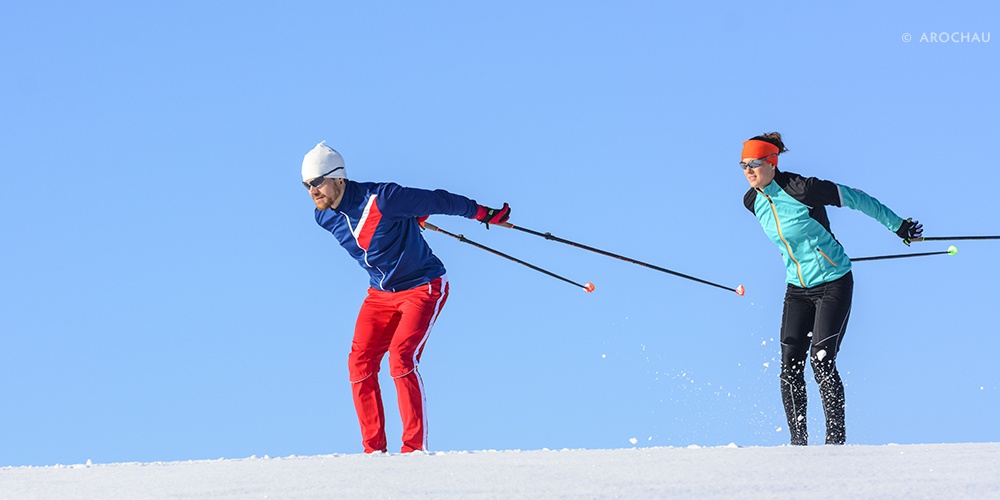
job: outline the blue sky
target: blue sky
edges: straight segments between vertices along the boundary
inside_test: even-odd
[[[453,293],[427,345],[421,369],[428,393],[431,450],[574,448],[709,445],[772,446],[788,442],[777,384],[777,336],[784,286],[780,254],[741,203],[747,185],[737,166],[742,141],[763,131],[782,131],[789,149],[781,167],[863,189],[902,215],[923,221],[927,235],[998,234],[1000,174],[993,159],[1000,131],[1000,60],[997,42],[921,42],[930,33],[997,35],[1000,7],[994,2],[814,3],[568,2],[257,2],[6,2],[0,9],[0,202],[3,257],[0,261],[0,466],[361,452],[345,363],[353,326],[367,283],[366,273],[313,220],[311,202],[298,181],[302,155],[324,138],[344,155],[350,178],[450,190],[489,205],[512,204],[512,222],[724,284],[746,286],[745,297],[512,231],[439,215],[430,222],[596,287],[592,295],[439,234],[424,235],[448,269]],[[996,242],[958,242],[959,255],[857,263],[855,307],[838,362],[846,383],[848,442],[863,444],[1000,441]],[[831,209],[832,228],[852,257],[945,249],[948,244],[924,242],[907,249],[877,222],[849,209]],[[391,449],[398,448],[399,427],[392,384],[384,380]],[[822,410],[810,379],[812,439],[822,440]]]

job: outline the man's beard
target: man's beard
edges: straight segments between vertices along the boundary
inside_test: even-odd
[[[331,207],[332,201],[328,196],[323,196],[319,198],[313,198],[315,204],[318,210],[325,210]]]

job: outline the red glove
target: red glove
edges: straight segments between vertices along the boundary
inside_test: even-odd
[[[477,212],[473,219],[480,220],[478,221],[485,223],[488,229],[490,224],[501,224],[506,222],[509,218],[511,211],[508,204],[505,202],[502,208],[498,209],[490,208],[482,205],[478,205]]]
[[[418,224],[421,228],[422,228],[426,227],[424,225],[425,221],[429,218],[429,215],[425,215],[417,218]]]

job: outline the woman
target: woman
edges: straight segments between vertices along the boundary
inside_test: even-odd
[[[922,235],[922,227],[917,221],[904,220],[874,198],[859,190],[828,181],[777,170],[779,155],[787,151],[778,132],[752,137],[744,143],[740,165],[751,187],[744,197],[745,206],[757,217],[764,231],[780,248],[787,270],[787,284],[780,334],[782,357],[780,381],[781,393],[793,445],[807,445],[805,363],[807,351],[819,389],[826,419],[826,444],[845,444],[844,388],[836,366],[836,359],[846,328],[852,303],[853,283],[850,259],[831,231],[824,205],[845,206],[860,211],[877,220],[908,243]]]

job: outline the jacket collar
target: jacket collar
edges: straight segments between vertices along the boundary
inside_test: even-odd
[[[356,182],[347,179],[345,183],[344,193],[338,206],[335,210],[339,212],[344,213],[358,206],[362,203],[364,196],[360,188]]]

